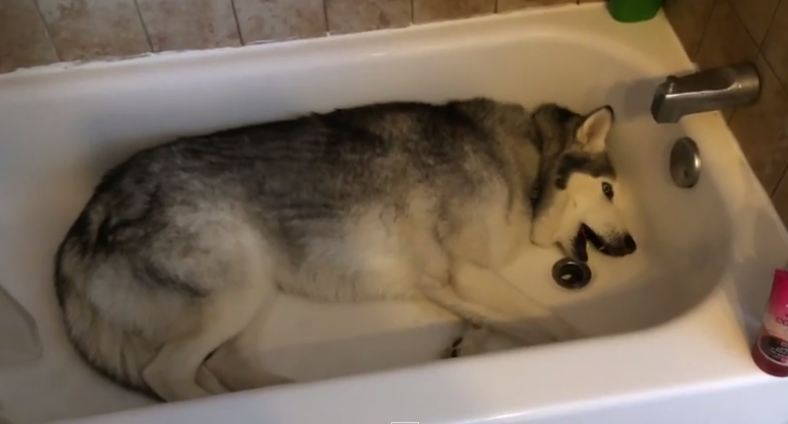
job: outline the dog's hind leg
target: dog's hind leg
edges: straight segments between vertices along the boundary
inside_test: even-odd
[[[210,394],[197,383],[197,373],[207,356],[225,342],[241,332],[251,319],[260,305],[260,291],[253,287],[243,290],[234,290],[230,293],[219,293],[207,300],[208,304],[202,307],[199,322],[195,329],[187,335],[164,344],[153,360],[143,371],[143,378],[147,385],[166,401],[190,399]]]
[[[203,226],[196,238],[190,241],[199,248],[191,249],[184,258],[159,257],[160,267],[167,267],[168,273],[193,282],[193,286],[202,288],[204,294],[191,298],[187,304],[189,313],[180,318],[186,324],[182,330],[163,341],[157,354],[141,373],[145,383],[162,398],[169,401],[187,399],[204,396],[220,388],[202,376],[203,383],[212,387],[203,388],[197,381],[198,371],[210,353],[245,329],[261,309],[271,308],[276,295],[275,272],[276,261],[267,242],[241,223],[228,219],[223,225]]]

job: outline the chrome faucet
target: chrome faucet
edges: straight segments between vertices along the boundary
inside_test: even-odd
[[[657,123],[677,122],[684,115],[720,109],[733,106],[753,103],[758,99],[760,92],[760,77],[755,66],[750,63],[715,68],[681,76],[670,76],[658,86],[654,95],[651,107],[652,116]]]

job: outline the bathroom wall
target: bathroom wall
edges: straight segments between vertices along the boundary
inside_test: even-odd
[[[785,175],[788,164],[788,0],[666,0],[666,13],[690,56],[702,68],[747,61],[756,63],[762,77],[763,88],[761,99],[754,105],[725,111],[729,125],[737,137],[752,167],[767,190],[771,193],[773,201],[784,222],[788,223],[788,180]]]
[[[127,56],[170,50],[197,49],[233,46],[298,38],[320,37],[329,35],[408,26],[414,24],[503,12],[534,6],[582,3],[595,0],[0,0],[0,73],[20,68],[56,62]]]

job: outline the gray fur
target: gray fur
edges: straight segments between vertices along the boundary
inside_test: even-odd
[[[245,230],[256,232],[277,256],[272,262],[287,264],[288,271],[273,270],[280,289],[319,299],[321,290],[281,284],[285,274],[299,269],[310,254],[311,242],[341,238],[347,227],[374,205],[394,221],[410,218],[413,190],[425,192],[434,221],[430,225],[438,240],[462,230],[461,212],[474,207],[492,182],[505,186],[510,206],[550,201],[541,192],[551,180],[562,190],[572,172],[614,175],[606,155],[580,156],[568,150],[584,117],[555,105],[543,105],[532,115],[519,105],[498,103],[484,98],[437,105],[414,103],[381,104],[253,126],[179,140],[139,152],[107,173],[57,251],[55,278],[57,293],[71,340],[88,362],[115,380],[145,390],[150,385],[140,375],[164,344],[197,330],[177,320],[207,306],[216,296],[233,288],[242,280],[233,258],[212,251],[209,234],[214,225],[222,235],[225,216],[241,217]],[[134,305],[144,304],[161,313],[156,319],[161,328],[154,330],[136,322]],[[126,298],[131,306],[123,313],[107,308],[123,308]],[[120,296],[104,303],[103,296]],[[309,284],[321,284],[317,277]]]

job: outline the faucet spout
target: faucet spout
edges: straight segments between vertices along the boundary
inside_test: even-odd
[[[684,115],[721,109],[734,106],[754,103],[760,96],[760,77],[756,67],[751,62],[735,65],[715,68],[681,76],[670,76],[656,88],[651,107],[652,116],[657,123],[675,123]]]

